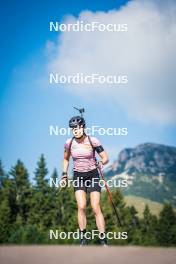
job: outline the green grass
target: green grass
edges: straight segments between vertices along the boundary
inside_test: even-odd
[[[163,204],[161,203],[152,201],[148,199],[136,196],[129,195],[124,197],[127,206],[134,206],[138,212],[138,216],[141,218],[143,216],[143,212],[146,204],[148,204],[148,205],[150,209],[151,213],[157,216],[158,216],[160,212],[162,209]]]

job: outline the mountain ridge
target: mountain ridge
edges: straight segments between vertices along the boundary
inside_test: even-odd
[[[140,144],[133,148],[125,148],[120,151],[116,160],[106,169],[105,174],[106,179],[112,179],[114,180],[120,178],[128,179],[129,183],[128,187],[122,190],[124,194],[129,195],[136,195],[156,201],[161,202],[171,202],[176,206],[176,147],[155,143],[148,142]]]

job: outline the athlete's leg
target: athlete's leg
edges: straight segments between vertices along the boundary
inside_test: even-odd
[[[77,190],[76,192],[75,190],[75,195],[77,203],[78,211],[78,222],[80,230],[85,230],[86,228],[87,221],[86,218],[86,192],[82,190]]]
[[[91,206],[93,210],[96,220],[97,227],[100,233],[104,233],[105,231],[105,223],[103,215],[101,210],[100,203],[100,192],[94,191],[90,193],[90,196]]]

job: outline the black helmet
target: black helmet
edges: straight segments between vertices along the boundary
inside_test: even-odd
[[[70,128],[74,128],[78,126],[82,126],[85,127],[85,121],[83,117],[79,116],[75,116],[71,118],[69,122],[69,126]]]

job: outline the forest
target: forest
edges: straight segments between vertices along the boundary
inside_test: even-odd
[[[2,162],[0,162],[0,244],[78,244],[79,240],[69,239],[50,239],[49,234],[49,230],[58,230],[61,232],[74,232],[78,229],[77,216],[77,206],[75,201],[73,188],[63,188],[60,192],[58,188],[51,188],[49,182],[50,177],[54,178],[58,178],[58,173],[55,168],[50,176],[49,173],[46,160],[42,153],[37,162],[33,177],[29,174],[27,169],[21,160],[17,160],[16,164],[11,168],[9,172],[5,172],[3,166]],[[118,226],[108,199],[106,192],[102,190],[101,199],[101,205],[106,224],[106,232],[127,232],[129,239],[113,239],[108,241],[109,244],[116,245],[130,245],[153,246],[176,246],[176,214],[171,204],[165,203],[158,217],[152,214],[147,204],[143,212],[143,217],[139,219],[137,209],[133,206],[127,206],[121,193],[120,188],[116,188],[112,193],[113,200],[118,211],[123,224],[121,228]],[[87,200],[87,230],[89,231],[97,229],[94,216],[90,204],[88,195]],[[90,240],[89,244],[98,244],[97,240]]]

